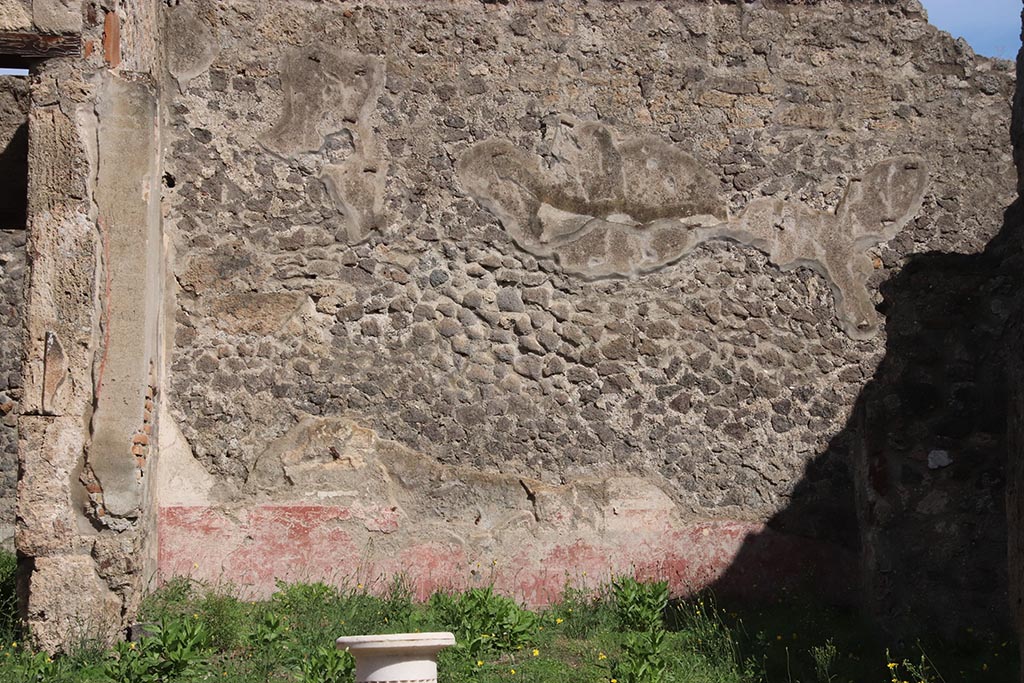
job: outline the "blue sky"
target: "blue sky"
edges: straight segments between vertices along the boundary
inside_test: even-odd
[[[964,37],[978,54],[1014,60],[1020,44],[1022,0],[921,0],[928,12],[930,23],[950,33],[955,37]]]

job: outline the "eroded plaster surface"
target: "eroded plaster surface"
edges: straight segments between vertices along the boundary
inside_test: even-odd
[[[697,519],[677,507],[665,489],[670,483],[655,476],[594,477],[554,486],[537,480],[439,464],[346,419],[307,418],[266,448],[246,482],[247,500],[216,507],[205,503],[201,478],[190,495],[179,489],[161,512],[161,571],[166,578],[182,572],[205,581],[228,575],[242,582],[251,595],[265,596],[275,590],[275,579],[296,580],[359,581],[376,587],[394,573],[406,573],[421,599],[440,589],[460,589],[485,582],[532,605],[543,605],[558,597],[568,581],[578,586],[596,586],[621,570],[669,580],[674,591],[682,594],[729,576],[726,590],[763,598],[782,588],[825,582],[838,600],[852,599],[851,558],[824,544],[777,535],[756,521],[710,521]],[[763,570],[730,573],[730,565],[751,536],[760,536],[757,552]],[[191,456],[179,452],[174,458],[183,472]]]
[[[160,142],[155,129],[158,114],[156,97],[151,85],[140,81],[131,82],[112,76],[105,79],[97,104],[98,125],[95,200],[99,209],[97,222],[103,243],[101,347],[92,367],[95,380],[95,411],[92,416],[90,449],[87,465],[103,492],[96,504],[114,518],[137,518],[143,513],[145,459],[134,451],[140,437],[147,437],[144,427],[155,381],[154,353],[156,342],[162,241],[160,237],[158,199],[160,180],[157,152]]]
[[[676,145],[654,136],[615,144],[613,131],[600,124],[558,120],[545,152],[553,162],[518,150],[506,141],[490,140],[475,144],[459,161],[459,178],[470,194],[500,219],[518,245],[535,255],[555,258],[565,271],[592,279],[617,276],[634,278],[672,264],[708,240],[726,238],[764,250],[773,264],[784,269],[807,267],[824,274],[833,290],[841,326],[854,338],[868,338],[878,330],[878,317],[866,285],[874,266],[864,251],[895,236],[920,210],[928,178],[925,160],[915,155],[883,160],[860,178],[854,178],[834,213],[803,206],[796,199],[755,199],[732,221],[712,175]]]
[[[320,166],[320,177],[330,196],[345,219],[348,241],[355,243],[364,239],[370,231],[383,224],[383,193],[388,164],[379,155],[370,119],[375,109],[385,77],[383,62],[372,55],[341,51],[325,46],[312,46],[288,52],[281,60],[280,76],[284,89],[283,111],[276,125],[260,138],[268,149],[283,156],[295,158],[304,153],[315,155],[310,162]]]

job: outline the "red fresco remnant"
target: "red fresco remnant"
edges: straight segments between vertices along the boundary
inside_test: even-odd
[[[384,573],[391,575],[404,572],[410,576],[417,599],[424,600],[436,591],[452,589],[457,590],[466,586],[465,581],[459,581],[458,577],[470,575],[467,568],[471,561],[465,556],[465,549],[459,545],[438,543],[422,543],[412,545],[400,552],[398,561],[384,569]]]
[[[367,532],[376,527],[398,530],[398,512],[389,506],[369,509],[313,504],[266,504],[248,508],[205,506],[164,506],[159,513],[159,579],[183,575],[211,582],[232,582],[247,597],[266,597],[276,589],[275,581],[323,581],[340,585],[387,586],[386,577],[404,572],[420,600],[441,589],[460,590],[470,586],[493,584],[496,590],[536,607],[559,599],[566,585],[594,587],[624,572],[643,578],[668,580],[674,595],[687,595],[714,585],[717,591],[762,600],[778,595],[779,590],[811,583],[833,597],[850,590],[854,561],[834,546],[775,532],[757,523],[733,521],[696,521],[673,525],[650,520],[634,529],[587,538],[566,538],[567,534],[541,533],[529,541],[475,547],[454,537],[447,540],[421,540],[405,521],[401,534]]]
[[[295,581],[329,579],[347,566],[357,554],[349,534],[336,523],[352,518],[346,508],[310,505],[266,505],[247,510],[230,511],[206,506],[194,507],[174,506],[161,508],[158,522],[160,571],[163,576],[186,575],[210,581],[232,581],[263,596],[273,591],[275,579]]]
[[[391,533],[397,531],[399,527],[399,516],[397,507],[376,507],[370,513],[362,516],[362,520],[366,530],[387,533]]]

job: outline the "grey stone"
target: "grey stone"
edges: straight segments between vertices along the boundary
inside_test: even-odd
[[[512,288],[500,288],[496,296],[496,303],[500,311],[511,312],[521,312],[525,311],[525,307],[519,291]]]

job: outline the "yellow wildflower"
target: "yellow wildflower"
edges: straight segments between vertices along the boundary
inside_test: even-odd
[[[535,648],[532,651],[532,656],[536,657],[539,656],[539,650]]]
[[[479,667],[483,666],[483,663],[485,663],[481,660],[477,660],[476,665]]]
[[[604,652],[599,652],[598,655],[598,661],[606,659],[607,657]]]
[[[514,675],[516,672],[517,671],[513,668],[511,669],[510,670],[510,674]]]
[[[564,620],[563,619],[559,617],[560,618],[556,618],[556,624],[560,624],[563,623]]]

